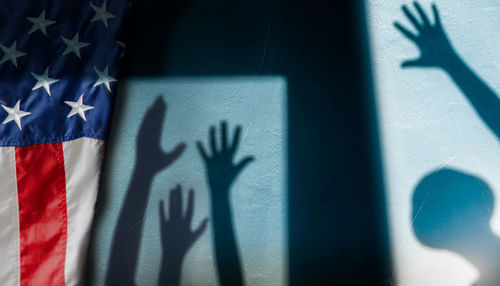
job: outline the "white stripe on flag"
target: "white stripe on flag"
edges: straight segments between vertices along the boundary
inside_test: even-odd
[[[86,257],[91,226],[94,210],[102,161],[104,156],[104,145],[103,141],[89,138],[82,138],[71,141],[63,142],[63,146],[66,180],[67,224],[67,241],[65,271],[65,281],[67,286],[80,285],[83,283],[83,269]]]
[[[0,180],[1,184],[0,197],[0,281],[1,285],[20,285],[20,251],[18,201],[16,173],[15,156],[15,147],[2,147],[0,150]]]

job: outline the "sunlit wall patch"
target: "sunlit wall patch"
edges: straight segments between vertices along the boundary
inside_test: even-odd
[[[99,252],[99,260],[95,264],[95,284],[103,284],[107,268],[98,266],[106,264],[110,249],[109,238],[113,233],[119,210],[127,189],[136,159],[136,142],[142,120],[150,108],[156,104],[159,94],[166,104],[166,115],[161,134],[161,145],[164,150],[171,150],[183,141],[187,147],[177,161],[156,176],[152,186],[151,195],[145,215],[145,227],[141,243],[140,258],[136,278],[137,285],[156,285],[160,270],[162,249],[160,236],[159,201],[164,200],[167,216],[170,190],[178,184],[182,186],[184,210],[187,203],[189,190],[194,189],[194,215],[191,228],[196,229],[204,219],[208,216],[208,227],[199,239],[188,252],[182,267],[181,285],[217,285],[217,276],[213,245],[211,202],[204,163],[195,143],[199,140],[210,154],[209,127],[215,126],[218,148],[221,143],[221,120],[226,122],[228,140],[231,141],[237,126],[241,126],[239,145],[234,158],[235,163],[247,156],[253,156],[254,160],[248,164],[235,180],[230,195],[237,244],[246,285],[285,285],[287,281],[287,211],[287,80],[280,76],[231,76],[226,77],[172,77],[153,79],[136,79],[123,83],[118,105],[120,109],[113,127],[115,138],[111,139],[115,144],[110,151],[106,186],[109,204],[98,227],[94,252]]]
[[[500,39],[494,28],[500,21],[497,16],[500,4],[489,1],[472,2],[440,1],[434,4],[429,1],[413,2],[376,0],[367,2],[373,65],[375,76],[377,111],[379,117],[383,159],[394,266],[395,285],[471,285],[477,281],[495,280],[491,271],[483,271],[487,263],[476,258],[484,256],[477,247],[472,251],[473,238],[480,240],[486,236],[497,240],[500,227],[497,203],[500,193],[500,178],[497,173],[500,154],[499,136],[495,122],[489,114],[494,114],[498,98],[496,91],[500,90],[499,71],[500,56],[497,52]],[[460,217],[462,230],[458,231],[455,219]]]

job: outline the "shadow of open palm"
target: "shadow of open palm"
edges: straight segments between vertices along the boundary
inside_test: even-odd
[[[434,18],[434,24],[432,24],[430,19],[427,16],[418,2],[415,2],[414,5],[420,20],[404,5],[402,8],[403,12],[411,23],[413,27],[417,32],[416,34],[412,32],[404,26],[397,22],[394,25],[406,38],[414,43],[420,49],[420,57],[416,59],[407,60],[402,63],[402,67],[445,67],[452,59],[451,58],[456,56],[454,51],[441,23],[438,10],[435,4],[432,5],[432,9]]]
[[[206,217],[199,226],[195,230],[191,230],[191,226],[194,210],[194,194],[193,190],[189,190],[188,203],[184,213],[181,185],[179,185],[170,191],[169,204],[169,212],[168,219],[165,213],[163,201],[160,201],[160,224],[162,243],[162,250],[163,254],[161,272],[159,281],[159,285],[179,285],[180,282],[181,268],[184,258],[188,251],[204,232],[206,228],[208,220]]]
[[[220,149],[216,141],[215,128],[213,125],[210,129],[210,145],[211,157],[207,152],[200,141],[196,142],[199,152],[205,163],[207,171],[207,176],[212,196],[218,196],[213,192],[221,192],[228,191],[237,176],[245,167],[248,164],[254,160],[253,156],[247,156],[234,165],[233,161],[238,148],[241,134],[241,126],[237,126],[234,133],[232,141],[228,143],[227,128],[227,123],[223,121],[221,124],[221,134]],[[227,192],[221,195],[228,195]]]
[[[500,102],[494,91],[465,63],[454,49],[445,32],[438,11],[437,6],[433,4],[432,8],[434,16],[434,23],[433,25],[418,2],[415,2],[414,6],[419,17],[410,12],[407,6],[402,7],[403,12],[414,27],[417,32],[416,34],[412,32],[396,21],[395,26],[403,35],[417,46],[420,52],[420,57],[416,59],[407,60],[402,63],[402,67],[434,67],[439,68],[446,72],[465,95],[475,109],[478,115],[496,136],[500,139],[500,120],[498,120],[498,114],[500,114]]]

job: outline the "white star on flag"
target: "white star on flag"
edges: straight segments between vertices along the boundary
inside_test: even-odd
[[[79,58],[81,58],[80,51],[81,48],[91,45],[88,43],[79,41],[79,35],[77,32],[71,41],[69,38],[61,37],[67,46],[63,53],[63,55],[65,55],[72,52]]]
[[[32,113],[20,110],[20,101],[19,99],[13,108],[9,107],[6,106],[2,104],[3,109],[9,114],[3,122],[3,124],[5,124],[11,121],[15,121],[16,125],[18,126],[20,130],[22,130],[21,123],[21,118],[30,114]]]
[[[95,87],[101,84],[104,84],[109,92],[111,92],[110,86],[110,82],[113,82],[117,80],[110,76],[109,77],[108,70],[108,66],[106,65],[105,69],[102,71],[98,70],[95,65],[94,68],[94,69],[96,73],[98,76],[98,78],[94,85],[94,87]]]
[[[31,73],[33,76],[37,81],[36,85],[31,89],[35,90],[41,87],[43,87],[47,93],[51,96],[50,88],[50,84],[52,84],[59,81],[59,79],[55,79],[49,78],[48,74],[49,68],[47,67],[44,72],[43,74],[36,74],[32,72]]]
[[[33,23],[33,25],[31,29],[30,29],[28,33],[30,34],[38,30],[39,30],[45,35],[47,35],[46,28],[46,27],[55,23],[57,22],[55,21],[45,19],[45,10],[43,10],[39,17],[35,18],[36,17],[27,17],[28,20]]]
[[[105,0],[101,6],[102,7],[99,7],[95,5],[90,2],[89,3],[91,7],[95,12],[96,13],[94,17],[91,20],[91,22],[102,20],[107,30],[108,26],[108,24],[107,19],[116,17],[112,14],[106,11],[106,3],[107,1]]]
[[[4,62],[9,60],[13,63],[16,68],[17,66],[17,57],[20,57],[26,55],[26,53],[22,52],[16,50],[17,41],[14,41],[12,45],[9,47],[3,46],[5,45],[0,44],[0,47],[4,53],[4,55],[0,61],[0,64],[4,63]]]
[[[68,101],[64,101],[65,103],[71,107],[72,107],[72,109],[67,116],[68,118],[76,114],[79,114],[82,119],[86,121],[86,117],[84,112],[86,111],[95,108],[92,106],[84,105],[83,102],[83,93],[76,102]]]

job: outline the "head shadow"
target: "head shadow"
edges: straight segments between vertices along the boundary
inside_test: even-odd
[[[494,193],[488,184],[480,178],[461,171],[450,169],[441,169],[430,173],[423,178],[416,187],[413,195],[412,210],[412,224],[415,235],[423,244],[430,247],[454,252],[462,256],[474,265],[481,272],[481,281],[498,281],[499,275],[494,271],[500,267],[500,238],[493,233],[489,224],[493,214],[494,206]]]

